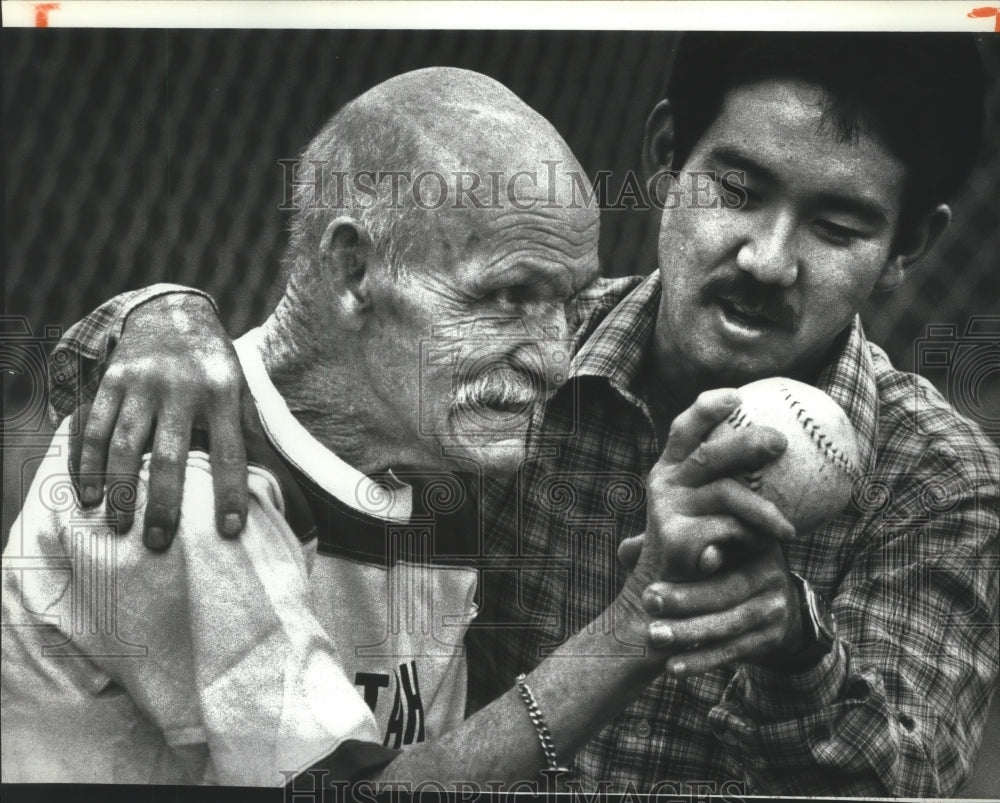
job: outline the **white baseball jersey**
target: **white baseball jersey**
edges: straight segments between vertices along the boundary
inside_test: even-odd
[[[215,530],[210,465],[205,453],[189,454],[181,516],[173,546],[161,554],[146,550],[140,539],[148,467],[142,470],[133,532],[115,537],[110,526],[118,489],[109,484],[104,505],[92,510],[80,510],[68,480],[68,420],[56,434],[11,533],[3,565],[2,772],[4,782],[189,783],[266,786],[286,784],[294,774],[311,767],[328,771],[330,778],[354,778],[390,761],[397,749],[439,735],[462,722],[467,677],[461,641],[475,611],[475,511],[461,502],[465,487],[453,475],[378,483],[347,465],[308,434],[291,414],[265,373],[252,331],[236,344],[270,444],[249,444],[249,517],[242,536],[226,541]]]

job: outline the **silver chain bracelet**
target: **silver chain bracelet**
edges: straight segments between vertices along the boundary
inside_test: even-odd
[[[553,741],[548,727],[532,692],[526,681],[526,675],[522,673],[516,679],[517,690],[528,711],[529,717],[536,731],[541,748],[547,762],[549,771],[568,772],[568,769],[559,764]]]

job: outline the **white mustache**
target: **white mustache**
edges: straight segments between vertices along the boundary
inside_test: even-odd
[[[539,382],[533,382],[532,377],[522,370],[508,364],[489,369],[479,374],[470,381],[464,382],[455,390],[452,401],[452,407],[480,408],[485,407],[504,409],[522,409],[537,402],[539,398]]]

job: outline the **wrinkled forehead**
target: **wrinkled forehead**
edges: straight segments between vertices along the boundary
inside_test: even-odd
[[[598,201],[592,197],[590,180],[568,149],[564,152],[524,149],[516,158],[469,161],[441,160],[429,175],[415,176],[413,201],[418,204],[433,205],[437,196],[448,201],[443,207],[460,211],[481,208],[494,212],[503,210],[528,211],[540,209],[557,210],[568,223],[588,221],[599,214]]]
[[[527,271],[558,271],[574,293],[593,280],[597,272],[597,251],[599,231],[599,212],[593,204],[586,204],[577,195],[576,204],[558,186],[538,178],[537,187],[523,169],[510,187],[514,175],[498,171],[491,176],[459,172],[449,180],[471,184],[474,176],[481,180],[477,192],[458,191],[453,185],[448,195],[448,202],[431,209],[413,203],[407,214],[408,225],[403,227],[411,241],[408,251],[414,262],[442,272],[507,270],[516,266]]]
[[[467,231],[481,237],[493,235],[517,225],[544,225],[553,230],[565,230],[566,235],[596,241],[599,207],[588,177],[567,146],[556,137],[523,137],[516,146],[494,131],[491,137],[478,137],[470,147],[461,147],[464,142],[449,142],[447,147],[436,148],[424,141],[411,161],[403,181],[402,205],[408,206],[407,216],[412,219],[424,218],[424,226],[446,227],[453,232]]]
[[[566,189],[565,183],[543,180],[540,171],[536,184],[534,172],[523,170],[509,174],[499,173],[483,178],[476,195],[458,191],[449,196],[449,202],[434,212],[432,227],[451,232],[454,237],[476,239],[490,238],[500,240],[507,236],[516,236],[522,239],[540,238],[545,234],[578,243],[581,249],[596,249],[599,227],[599,209],[578,191],[575,196]]]

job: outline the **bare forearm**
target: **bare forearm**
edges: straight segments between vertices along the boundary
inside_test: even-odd
[[[548,725],[560,763],[566,765],[573,754],[647,685],[662,667],[667,654],[643,648],[648,620],[636,614],[631,604],[618,601],[595,623],[565,643],[528,676],[527,681]],[[446,786],[459,782],[511,782],[535,779],[547,764],[525,705],[514,687],[452,731],[438,739],[409,748],[384,769],[378,780],[436,781]]]

